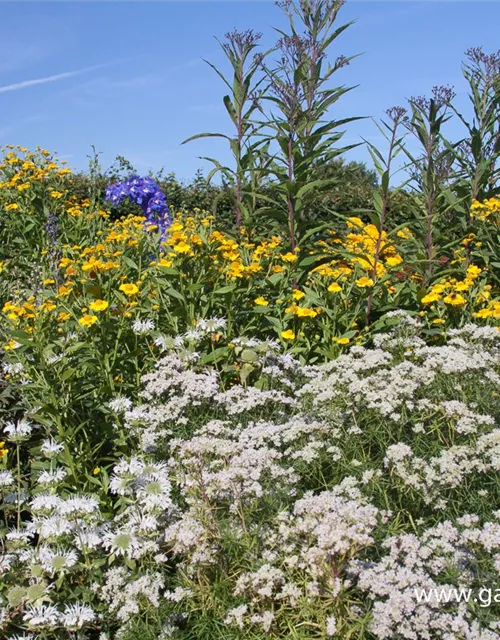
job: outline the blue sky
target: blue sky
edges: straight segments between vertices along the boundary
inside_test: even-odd
[[[188,180],[198,167],[208,168],[208,164],[197,157],[207,155],[228,161],[228,153],[222,142],[202,140],[181,146],[183,139],[203,131],[230,131],[222,103],[223,85],[201,58],[223,66],[224,60],[214,36],[221,38],[228,30],[252,28],[264,33],[263,44],[269,47],[274,41],[273,26],[284,26],[283,16],[272,0],[178,1],[151,2],[0,2],[0,146],[8,143],[42,147],[58,151],[73,168],[84,168],[93,143],[102,154],[101,163],[108,167],[118,153],[128,158],[142,174],[163,167]],[[461,61],[466,48],[481,44],[488,53],[499,48],[500,1],[408,0],[393,1],[349,0],[339,15],[342,21],[357,20],[332,47],[332,56],[363,53],[338,75],[339,83],[361,85],[341,100],[334,116],[358,115],[382,118],[386,109],[414,95],[429,94],[432,85],[454,84],[459,103],[466,108],[465,86],[461,74]],[[344,138],[347,143],[357,142],[361,136],[383,145],[374,123],[368,120],[351,125]],[[367,159],[366,151],[361,147],[348,154],[349,159]],[[450,136],[460,136],[459,128],[451,127]]]

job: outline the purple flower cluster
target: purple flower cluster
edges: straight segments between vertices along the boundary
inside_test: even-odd
[[[163,238],[172,221],[165,195],[156,182],[149,176],[145,177],[133,176],[127,180],[109,185],[106,190],[106,200],[116,205],[120,204],[127,198],[140,206],[146,218],[146,228],[152,225],[156,225]]]

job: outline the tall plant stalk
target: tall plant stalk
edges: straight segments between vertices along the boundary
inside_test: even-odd
[[[226,34],[224,42],[219,42],[224,53],[232,68],[232,78],[228,78],[213,64],[206,61],[222,80],[230,92],[223,97],[224,105],[236,132],[232,137],[221,133],[200,133],[189,138],[182,143],[206,137],[220,137],[228,141],[235,163],[235,168],[224,166],[215,159],[203,157],[215,166],[207,177],[209,181],[216,173],[221,172],[228,183],[232,185],[234,192],[234,203],[233,208],[236,227],[241,230],[243,218],[249,219],[255,200],[246,198],[246,194],[258,190],[259,185],[255,184],[259,175],[259,171],[254,171],[255,156],[262,143],[260,140],[255,141],[255,126],[252,120],[252,114],[257,109],[262,78],[256,80],[255,76],[266,54],[252,55],[258,44],[262,34],[249,30],[242,32],[235,30]]]
[[[374,251],[373,259],[372,276],[376,278],[381,253],[383,237],[386,231],[387,213],[391,194],[390,183],[394,161],[402,149],[405,134],[399,137],[399,131],[403,123],[407,123],[407,110],[401,107],[393,107],[387,111],[390,123],[382,121],[382,126],[376,125],[388,141],[388,148],[386,157],[371,143],[367,141],[367,146],[380,180],[380,186],[373,192],[373,207],[377,222],[378,235]],[[370,325],[373,302],[373,292],[371,292],[367,300],[366,315],[366,324]]]
[[[467,198],[469,209],[473,200],[483,200],[498,194],[499,188],[497,183],[500,176],[500,168],[497,163],[500,156],[500,50],[491,54],[485,54],[479,46],[466,51],[466,60],[462,69],[464,77],[469,85],[469,100],[472,106],[473,116],[470,121],[451,104],[451,108],[465,126],[468,136],[456,149],[455,156],[463,177],[458,186],[460,194]]]
[[[408,129],[420,143],[422,151],[419,156],[413,156],[405,147],[405,152],[412,162],[412,179],[419,193],[422,204],[424,233],[423,242],[425,253],[424,284],[427,284],[433,275],[435,258],[435,226],[437,219],[447,211],[454,201],[450,188],[450,179],[452,174],[453,150],[451,146],[445,139],[442,132],[443,125],[451,118],[449,105],[455,94],[450,87],[434,87],[432,98],[419,97],[410,99],[411,117],[407,123]],[[421,213],[417,212],[417,218],[422,219]]]
[[[337,148],[335,146],[344,133],[336,130],[341,126],[358,118],[353,117],[337,120],[331,119],[329,111],[340,97],[352,89],[343,86],[330,88],[329,84],[334,74],[353,59],[339,56],[333,65],[327,62],[327,56],[330,45],[349,27],[351,22],[335,28],[338,14],[344,0],[286,0],[277,4],[282,8],[288,19],[288,32],[277,29],[280,36],[276,46],[279,57],[274,66],[263,63],[263,69],[269,81],[269,93],[264,97],[271,105],[270,113],[266,114],[265,125],[269,132],[268,141],[276,146],[276,151],[270,169],[275,180],[273,185],[276,196],[267,200],[270,204],[266,212],[278,217],[282,211],[287,222],[290,247],[294,252],[301,235],[308,226],[307,208],[309,203],[324,192],[333,180],[317,179],[315,166],[326,162],[351,147]]]

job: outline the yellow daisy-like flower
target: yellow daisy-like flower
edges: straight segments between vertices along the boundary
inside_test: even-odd
[[[269,302],[263,297],[259,297],[255,299],[254,302],[257,306],[263,306],[267,307],[269,304]]]
[[[313,318],[317,316],[318,312],[312,309],[299,307],[298,306],[294,309],[294,313],[297,317],[302,318],[308,317]]]
[[[292,340],[296,338],[295,333],[291,330],[284,330],[286,331],[282,331],[281,336],[284,340]]]
[[[390,266],[396,266],[402,263],[403,259],[399,256],[391,256],[386,259],[386,264]]]
[[[374,282],[373,279],[364,276],[355,281],[356,285],[361,288],[365,288],[373,286]]]
[[[170,260],[166,258],[161,258],[158,263],[158,267],[159,266],[167,268],[171,267],[173,264],[174,263]]]
[[[486,285],[479,293],[476,299],[479,302],[483,302],[488,300],[491,296],[491,287],[490,285]]]
[[[482,272],[482,269],[475,265],[472,264],[468,266],[467,271],[467,277],[473,279],[477,278]]]
[[[98,312],[104,311],[108,308],[109,304],[106,300],[99,299],[92,302],[91,302],[89,306],[91,310]]]
[[[459,294],[453,292],[444,298],[445,305],[446,304],[454,306],[462,306],[466,304],[467,302],[465,298]]]
[[[291,263],[296,261],[297,260],[297,256],[293,253],[291,252],[289,252],[281,256],[281,258],[284,262]]]
[[[19,209],[19,205],[15,203],[11,203],[13,204],[10,204],[5,207],[7,211],[15,210]]]
[[[432,320],[432,324],[438,325],[440,324],[444,324],[445,322],[445,320],[441,318],[436,318]]]
[[[98,320],[97,316],[88,314],[87,314],[83,316],[78,320],[78,323],[85,327],[89,327],[96,323]]]
[[[473,313],[473,316],[477,318],[483,318],[481,319],[487,318],[492,316],[494,312],[493,310],[488,308],[484,308],[477,312]]]
[[[135,284],[131,283],[125,283],[121,285],[120,285],[119,289],[128,296],[133,296],[137,294],[139,290],[137,286]]]
[[[438,283],[433,286],[431,291],[434,293],[439,294],[443,293],[449,285],[448,283]]]
[[[435,292],[431,292],[422,298],[421,301],[422,304],[425,305],[431,304],[440,300],[441,296],[437,293]]]
[[[465,280],[457,282],[454,286],[455,291],[466,291],[473,285],[473,281],[468,279],[465,279]]]
[[[338,338],[339,337],[334,337],[332,340],[338,344],[342,345],[346,345],[350,343],[350,339],[346,337],[342,337]]]
[[[299,300],[305,297],[305,293],[297,289],[293,289],[292,291],[292,295],[293,299],[298,300]]]
[[[342,288],[337,282],[333,282],[328,288],[328,291],[331,292],[336,293],[341,291],[342,289]]]
[[[185,242],[181,241],[173,247],[173,250],[177,253],[189,253],[191,250],[191,246]]]
[[[71,317],[70,313],[64,312],[62,312],[58,315],[57,320],[59,322],[63,322],[69,320],[70,316]]]

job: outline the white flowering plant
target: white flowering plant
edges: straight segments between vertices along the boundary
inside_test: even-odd
[[[43,426],[26,417],[5,426],[6,446],[17,455],[5,455],[0,477],[3,546],[0,555],[0,626],[5,638],[125,640],[179,637],[196,639],[341,638],[412,640],[493,640],[500,637],[500,592],[497,587],[500,570],[500,435],[498,399],[500,391],[500,331],[471,324],[451,332],[445,345],[429,346],[420,338],[420,320],[393,312],[385,320],[393,328],[379,335],[371,348],[357,346],[325,365],[304,365],[274,343],[245,338],[234,340],[231,347],[253,366],[251,377],[235,378],[213,364],[203,362],[193,333],[172,340],[156,337],[161,353],[153,370],[143,376],[138,400],[119,394],[108,405],[116,428],[128,442],[128,452],[95,477],[93,488],[86,480],[75,481],[62,443],[56,436],[40,439]],[[438,591],[469,594],[470,599],[438,598]],[[39,460],[33,460],[29,449],[38,438]],[[475,595],[484,590],[491,594],[487,607]]]

